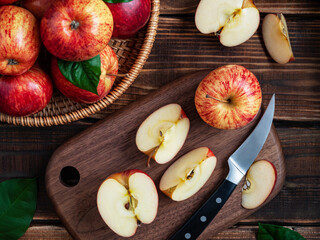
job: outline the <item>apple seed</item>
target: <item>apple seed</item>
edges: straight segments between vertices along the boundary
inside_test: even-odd
[[[189,181],[194,175],[194,169],[193,169],[188,173],[187,178]]]
[[[249,190],[251,185],[250,181],[247,179],[246,179],[244,184],[242,190]]]

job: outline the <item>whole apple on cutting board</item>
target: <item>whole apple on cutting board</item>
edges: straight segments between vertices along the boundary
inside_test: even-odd
[[[215,128],[224,129],[235,129],[243,127],[252,121],[257,114],[260,108],[262,100],[261,88],[258,80],[250,71],[242,66],[236,65],[227,65],[216,69],[209,73],[201,82],[196,90],[195,99],[196,108],[201,118],[207,123]]]
[[[231,47],[239,45],[248,40],[256,31],[260,22],[260,16],[258,10],[251,0],[201,0],[197,8],[195,16],[195,22],[196,26],[200,32],[205,34],[214,33],[218,36],[221,44],[228,47]]]
[[[168,196],[173,200],[177,201],[181,201],[186,199],[192,196],[198,192],[207,181],[211,175],[216,165],[217,159],[209,148],[205,147],[202,147],[195,149],[184,155],[174,162],[165,172],[161,178],[160,182],[159,187],[162,192]]]
[[[169,104],[162,107],[154,112],[145,119],[140,126],[137,132],[136,137],[136,144],[139,150],[149,156],[147,163],[148,167],[152,157],[158,164],[163,164],[168,162],[172,160],[181,148],[186,140],[190,125],[190,122],[180,105],[176,104]]]
[[[17,6],[10,5],[0,6],[0,75],[18,75],[24,73],[33,66],[39,54],[41,42],[40,41],[40,37],[37,20],[28,10]]]
[[[140,223],[149,224],[155,219],[158,208],[158,197],[157,190],[153,181],[145,172],[134,169],[110,175],[101,185],[97,194],[97,205],[100,215],[108,226],[117,234],[124,237],[129,237],[134,235]]]

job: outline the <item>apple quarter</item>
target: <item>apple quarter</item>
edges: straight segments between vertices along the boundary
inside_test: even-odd
[[[201,147],[191,151],[184,155],[176,161],[166,170],[161,179],[159,187],[161,191],[175,201],[181,201],[186,199],[190,197],[199,191],[207,181],[215,168],[217,159],[209,148],[205,147]]]
[[[270,55],[276,62],[280,64],[284,64],[294,60],[294,57],[291,46],[286,21],[283,14],[269,14],[265,16],[262,25],[262,33],[264,42],[267,49]]]

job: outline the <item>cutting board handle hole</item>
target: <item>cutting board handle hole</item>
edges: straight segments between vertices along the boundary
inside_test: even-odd
[[[69,187],[73,187],[75,186],[79,183],[80,177],[79,171],[75,168],[71,166],[67,166],[63,168],[60,173],[60,182],[65,186]]]

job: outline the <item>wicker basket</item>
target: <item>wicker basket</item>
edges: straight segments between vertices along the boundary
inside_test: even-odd
[[[127,90],[137,77],[141,71],[151,51],[157,30],[160,10],[160,0],[151,0],[152,4],[151,15],[146,30],[139,32],[136,38],[125,40],[112,39],[109,44],[118,56],[119,66],[119,75],[123,74],[125,77],[117,77],[115,82],[113,88],[105,98],[93,104],[80,104],[72,101],[65,97],[56,90],[54,91],[53,96],[49,104],[42,111],[30,116],[22,117],[13,117],[0,113],[0,121],[16,125],[41,127],[66,124],[89,116],[105,108],[117,99]]]

